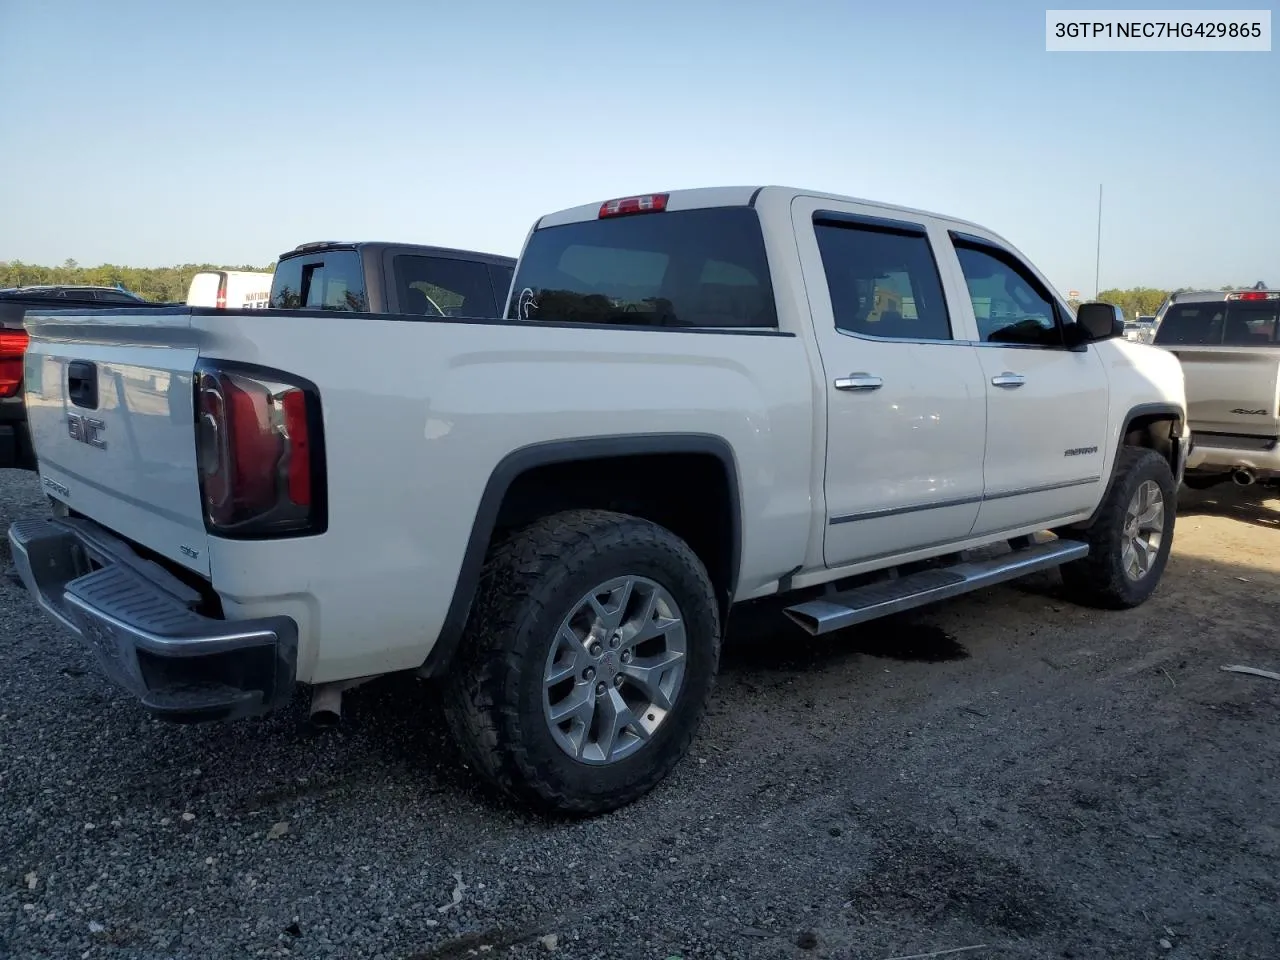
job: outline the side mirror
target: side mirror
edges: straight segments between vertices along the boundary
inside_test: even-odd
[[[1124,335],[1124,320],[1121,308],[1104,302],[1090,302],[1078,306],[1073,332],[1070,328],[1068,338],[1071,346],[1078,346]]]

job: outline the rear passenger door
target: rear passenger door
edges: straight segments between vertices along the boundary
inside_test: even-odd
[[[949,309],[934,252],[935,243],[947,241],[937,227],[894,211],[880,215],[876,208],[802,196],[793,203],[793,218],[821,363],[827,414],[825,493],[826,503],[825,562],[832,567],[901,554],[965,539],[975,524],[983,491],[983,461],[986,438],[986,397],[977,352]]]
[[[987,401],[987,437],[984,474],[984,501],[974,529],[975,536],[1041,524],[1090,510],[1101,498],[1108,429],[1108,383],[1096,345],[1067,349],[1063,329],[1070,316],[1045,282],[1017,255],[995,241],[974,235],[952,232],[948,259],[961,286],[953,300],[963,309],[972,310]]]
[[[499,312],[487,264],[482,262],[439,255],[425,255],[392,251],[387,253],[386,275],[391,277],[395,312],[401,314],[434,317],[496,318]]]

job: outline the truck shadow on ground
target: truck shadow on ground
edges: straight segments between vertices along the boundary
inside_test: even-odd
[[[858,656],[935,663],[967,658],[969,654],[956,638],[928,620],[927,614],[919,611],[888,617],[815,637],[807,634],[787,618],[783,611],[789,601],[771,599],[744,604],[733,613],[727,624],[720,668],[725,673],[781,670],[817,671]]]
[[[1280,491],[1275,488],[1241,487],[1231,483],[1225,483],[1203,491],[1195,491],[1185,488],[1180,491],[1178,509],[1180,517],[1207,516],[1221,517],[1271,529],[1280,529]]]

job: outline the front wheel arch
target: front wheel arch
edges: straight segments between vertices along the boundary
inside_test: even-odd
[[[1182,438],[1184,413],[1177,405],[1156,402],[1138,405],[1130,409],[1125,417],[1117,438],[1115,451],[1103,496],[1089,517],[1064,529],[1077,532],[1089,529],[1097,521],[1117,478],[1121,464],[1123,452],[1128,448],[1138,447],[1156,450],[1167,462],[1176,482],[1180,481],[1180,473],[1187,451],[1182,448],[1187,441]]]

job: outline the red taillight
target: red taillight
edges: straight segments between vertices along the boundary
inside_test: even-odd
[[[220,277],[215,306],[218,309],[226,309],[227,277],[223,273]]]
[[[658,194],[643,195],[611,200],[602,204],[599,211],[599,219],[640,213],[657,212],[665,211],[670,194],[662,193]]]
[[[1280,292],[1255,292],[1232,293],[1227,295],[1228,300],[1257,301],[1280,299]]]
[[[310,460],[311,452],[307,419],[306,396],[301,390],[293,389],[285,394],[282,402],[286,432],[290,446],[290,460],[288,466],[288,495],[291,502],[299,506],[309,507],[312,501]]]
[[[28,343],[28,333],[23,329],[0,329],[0,398],[8,398],[16,395],[22,383],[24,358]]]
[[[314,484],[323,465],[319,462],[319,400],[313,388],[295,383],[283,375],[226,369],[211,365],[198,369],[196,382],[197,454],[206,523],[209,532],[229,537],[270,536],[323,532],[324,518]]]

